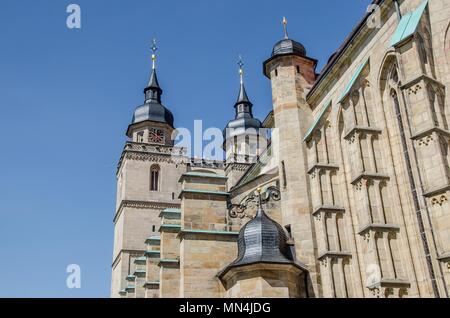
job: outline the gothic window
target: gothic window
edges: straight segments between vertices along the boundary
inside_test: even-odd
[[[153,165],[150,170],[150,191],[159,191],[159,185],[160,173],[160,169],[158,165]]]

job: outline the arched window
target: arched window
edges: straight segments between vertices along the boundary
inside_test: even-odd
[[[136,138],[136,142],[141,143],[145,142],[144,141],[144,131],[141,131],[137,133]]]
[[[158,165],[153,165],[150,170],[150,191],[158,191],[159,189],[160,169]]]

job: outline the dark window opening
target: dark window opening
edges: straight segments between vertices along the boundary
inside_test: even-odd
[[[150,175],[150,190],[153,191],[158,191],[159,183],[159,167],[155,166],[151,168]]]
[[[283,188],[286,188],[287,186],[287,181],[286,176],[285,165],[284,161],[281,162],[282,168],[282,174],[283,184]]]

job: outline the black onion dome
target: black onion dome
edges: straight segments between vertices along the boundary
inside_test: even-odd
[[[139,123],[146,121],[152,121],[161,123],[165,123],[169,125],[173,128],[174,118],[172,112],[162,105],[161,100],[162,90],[159,85],[155,69],[153,69],[151,75],[149,82],[147,86],[144,90],[145,98],[145,103],[141,105],[136,108],[133,114],[131,125]]]
[[[250,101],[246,92],[245,87],[243,83],[241,83],[237,101],[234,106],[235,108],[235,119],[230,120],[223,131],[224,140],[225,140],[231,137],[243,134],[248,133],[247,129],[254,129],[254,133],[257,134],[259,133],[259,129],[263,127],[262,122],[258,119],[253,117],[252,109],[253,105]]]
[[[300,43],[290,39],[283,39],[275,44],[273,48],[272,55],[271,54],[272,57],[277,55],[292,54],[303,56],[306,56],[306,50],[304,46]]]
[[[284,229],[275,221],[268,217],[264,211],[260,207],[254,219],[250,221],[240,230],[238,240],[238,256],[236,260],[228,266],[232,267],[262,262],[267,263],[294,264],[294,259],[287,242],[288,238]]]
[[[266,77],[270,78],[269,71],[267,65],[273,60],[283,56],[288,56],[293,55],[303,57],[312,60],[316,63],[318,62],[307,57],[307,53],[305,48],[302,44],[298,42],[288,38],[284,38],[276,43],[273,47],[271,57],[263,63],[263,72]]]

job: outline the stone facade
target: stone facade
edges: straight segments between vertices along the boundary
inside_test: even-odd
[[[170,124],[150,121],[131,124],[127,134],[131,139],[125,146],[117,170],[117,207],[114,219],[115,233],[111,296],[128,298],[183,297],[449,297],[450,281],[450,108],[450,2],[446,0],[399,0],[399,13],[393,0],[379,0],[373,2],[380,6],[380,29],[369,23],[373,16],[367,15],[333,56],[320,74],[315,74],[317,61],[308,56],[300,44],[294,41],[292,51],[275,52],[264,64],[264,73],[272,82],[273,109],[264,122],[264,126],[273,130],[270,146],[257,149],[249,159],[245,141],[237,153],[227,149],[225,162],[215,162],[188,158],[166,138],[159,145],[148,140],[149,132],[156,127],[169,136],[173,130]],[[272,220],[283,226],[294,256],[293,265],[272,264],[261,262],[231,269],[224,275],[219,274],[237,257],[239,231],[254,217],[258,206],[250,200],[258,187],[264,194],[267,189],[280,189],[280,200],[265,200],[264,210]],[[233,145],[233,140],[226,140],[225,145]],[[252,104],[245,98],[244,105]]]

